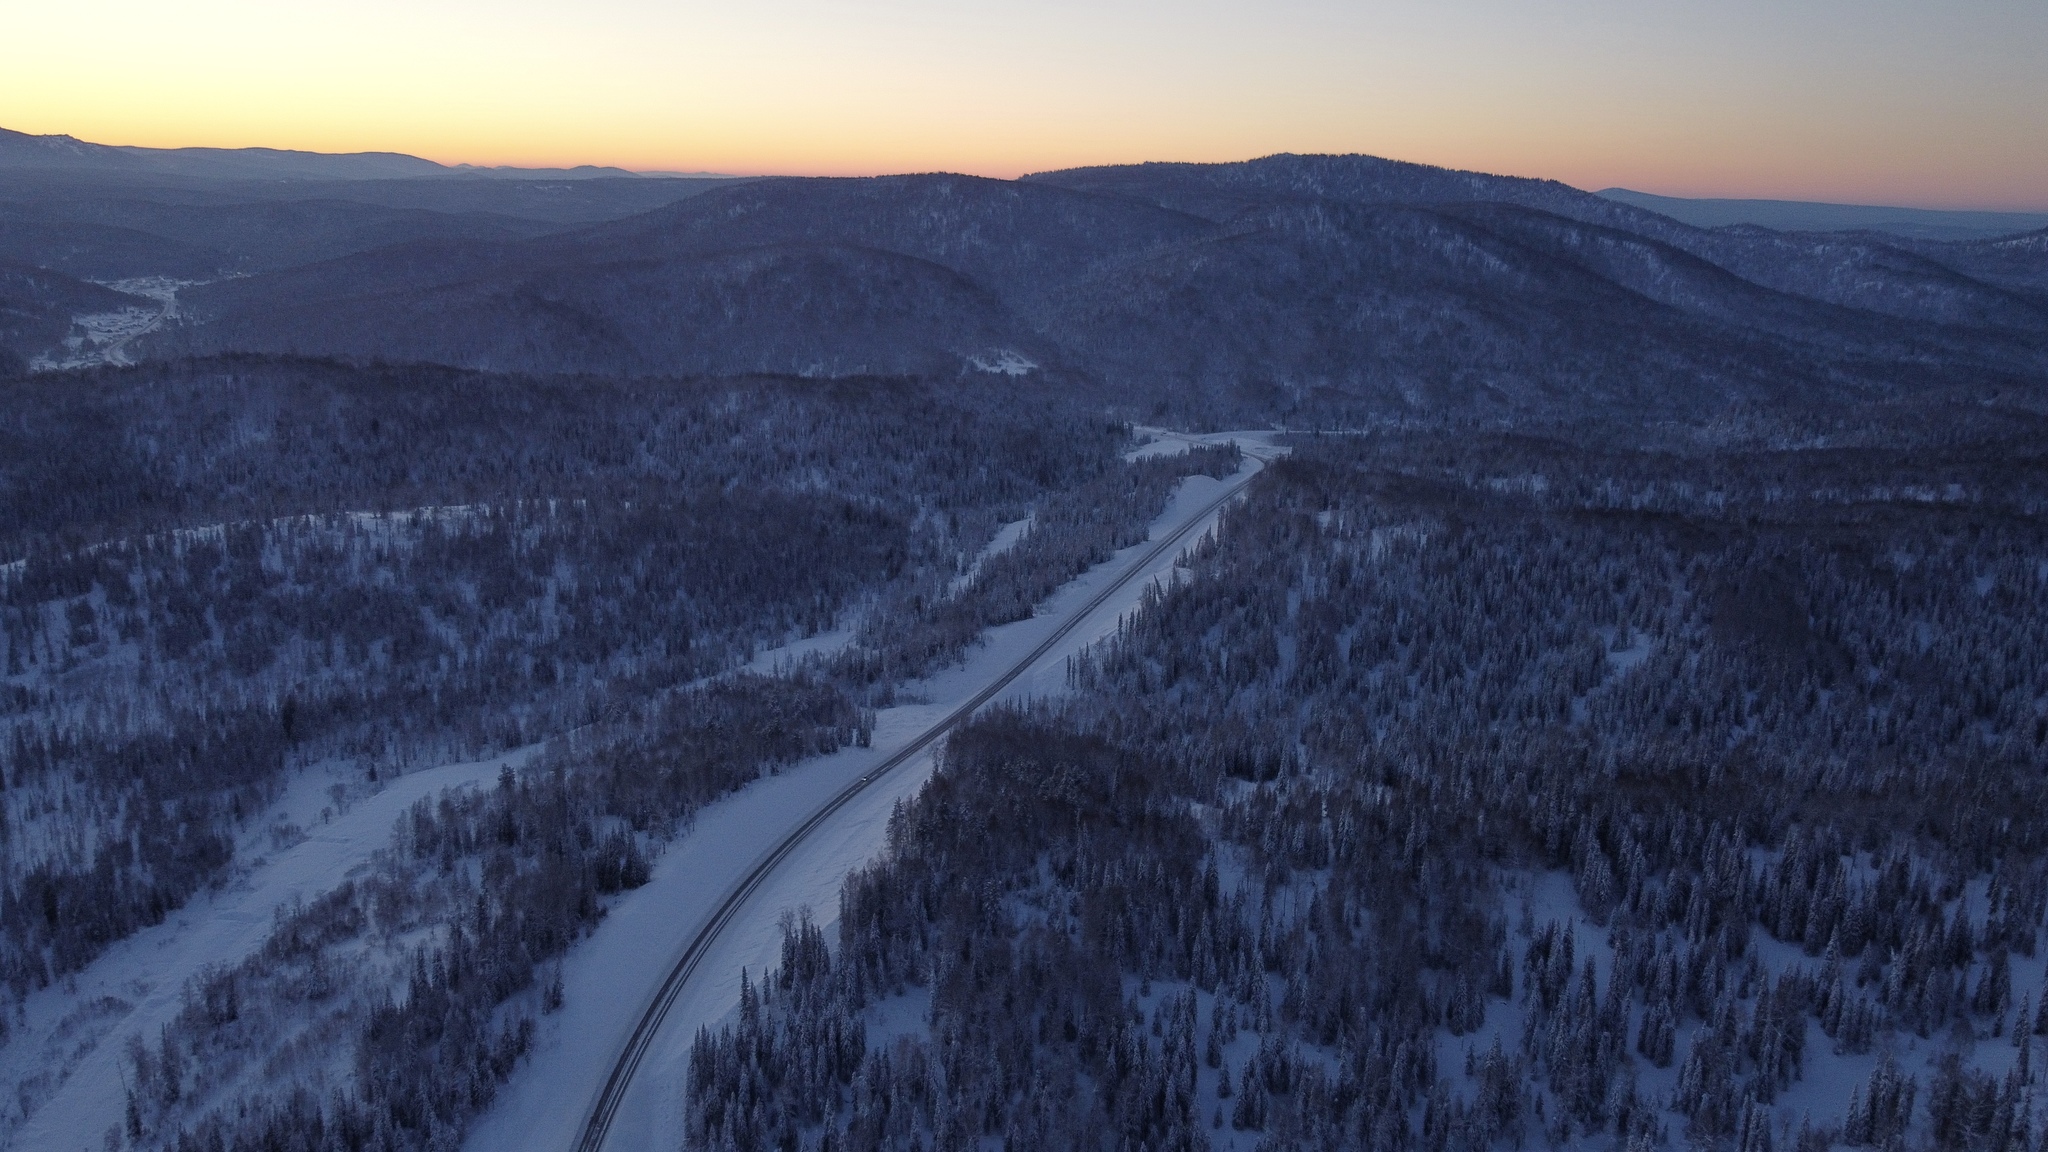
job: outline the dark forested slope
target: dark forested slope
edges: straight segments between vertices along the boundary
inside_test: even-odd
[[[989,1139],[1038,1148],[1482,1149],[1503,1147],[2027,1149],[2040,1131],[2041,934],[2048,905],[2048,613],[2048,483],[2041,428],[1926,410],[1882,416],[1803,449],[1714,448],[1686,436],[1403,434],[1300,441],[1295,459],[1272,469],[1180,587],[1156,599],[1075,675],[1076,700],[1032,714],[992,717],[953,741],[945,770],[892,825],[888,854],[843,889],[835,944],[802,923],[730,1025],[701,1035],[687,1081],[691,1147],[967,1148]],[[908,1010],[924,1027],[884,1044],[874,1028]]]
[[[2038,397],[2048,359],[2048,304],[2033,282],[2034,251],[1887,242],[1879,238],[1701,230],[1565,186],[1353,157],[1281,157],[1233,165],[1159,165],[1054,173],[1012,183],[942,175],[845,180],[769,180],[722,188],[639,217],[516,243],[450,240],[400,245],[187,292],[188,324],[154,338],[158,351],[252,349],[532,371],[853,374],[886,370],[972,377],[999,364],[1088,388],[1134,412],[1215,421],[1341,422],[1387,413],[1552,412],[1592,403],[1643,413],[1701,413],[1796,398],[1813,404],[1910,395]]]
[[[1146,164],[1045,173],[1026,179],[1141,198],[1222,221],[1275,204],[1331,201],[1354,204],[1450,205],[1476,203],[1509,204],[1652,239],[1711,261],[1761,285],[1785,292],[1907,319],[1992,327],[2014,320],[2008,295],[1957,270],[1984,241],[1949,244],[1913,243],[1872,234],[1783,233],[1750,226],[1706,230],[1556,182],[1458,171],[1363,156],[1279,155],[1234,165]],[[2021,326],[2039,328],[2043,322],[2037,299]],[[1950,250],[1958,253],[1954,267],[1942,259]]]

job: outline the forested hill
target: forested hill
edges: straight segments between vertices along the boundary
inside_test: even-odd
[[[460,182],[305,183],[304,200],[278,201],[278,193],[124,191],[60,210],[79,190],[20,185],[0,209],[0,255],[83,278],[163,276],[181,280],[176,315],[107,355],[131,358],[241,351],[432,363],[495,371],[629,375],[913,375],[994,382],[1031,372],[1139,415],[1225,422],[1341,423],[1372,415],[1539,414],[1584,408],[1685,417],[1746,407],[1930,395],[2039,404],[2048,370],[2048,251],[2024,238],[1945,243],[1862,233],[1780,233],[1752,227],[1703,229],[1558,183],[1438,169],[1360,156],[1277,156],[1243,163],[1078,169],[1004,181],[941,174],[850,179],[566,182],[562,202],[612,199],[558,212],[479,191],[469,212],[444,200]],[[65,306],[39,297],[19,304],[13,355],[24,364],[42,355]],[[444,199],[399,203],[389,191],[404,184]],[[71,358],[92,354],[91,326],[74,330]],[[474,180],[485,191],[526,183]]]
[[[1169,590],[1074,669],[1070,700],[981,720],[951,741],[944,770],[891,824],[889,851],[842,887],[835,932],[790,922],[779,967],[745,990],[736,1017],[699,1034],[686,1078],[688,1148],[1334,1149],[1475,1152],[1513,1148],[2028,1152],[2044,1129],[2038,1052],[2048,1031],[2041,939],[2048,898],[2048,534],[2042,421],[1984,420],[1925,411],[1869,420],[1822,446],[1722,449],[1606,428],[1302,437]]]

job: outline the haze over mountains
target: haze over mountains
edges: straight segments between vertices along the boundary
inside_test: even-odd
[[[118,310],[93,284],[178,280],[173,317],[120,326],[121,344],[98,359],[249,352],[427,363],[490,371],[672,376],[748,374],[970,376],[1035,371],[1097,391],[1136,412],[1317,421],[1363,412],[1535,410],[1594,401],[1644,411],[1942,394],[1984,399],[2038,391],[2048,362],[2048,232],[1947,241],[1873,232],[1778,232],[1752,226],[1705,229],[1616,198],[1545,181],[1460,172],[1361,156],[1275,156],[1233,165],[1149,164],[1042,173],[1012,182],[953,175],[718,181],[531,172],[484,180],[404,155],[121,149],[11,133],[0,139],[0,259],[10,263],[5,346],[14,363],[92,363],[100,346],[87,310]]]
[[[1710,228],[1747,224],[1783,230],[1812,231],[1867,230],[1929,240],[1952,240],[1996,237],[2048,227],[2048,213],[1926,209],[1760,199],[1682,198],[1655,195],[1622,188],[1603,189],[1599,195],[1654,211],[1696,226]]]
[[[235,180],[367,180],[415,178],[447,175],[486,176],[512,179],[633,177],[641,174],[617,167],[583,165],[565,169],[538,169],[503,166],[447,165],[403,153],[375,152],[332,154],[288,149],[187,147],[170,149],[90,143],[68,135],[33,135],[0,128],[0,168],[10,172],[32,171],[94,174],[119,178],[179,178],[208,181]],[[673,173],[652,173],[655,177],[680,175]]]

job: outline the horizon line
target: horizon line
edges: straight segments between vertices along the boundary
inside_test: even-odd
[[[1618,192],[1678,201],[1787,205],[1999,216],[2048,216],[2048,202],[2036,207],[1990,206],[1800,198],[1795,196],[1659,191],[1617,184],[1597,189],[1575,185],[1558,178],[1410,160],[1363,151],[1297,151],[1284,149],[1231,160],[1185,160],[1161,159],[1079,164],[1022,171],[1012,175],[941,168],[724,171],[632,166],[591,160],[540,162],[458,160],[393,149],[366,148],[336,151],[262,144],[221,145],[215,144],[111,144],[70,134],[25,132],[0,125],[0,132],[37,140],[66,140],[80,144],[132,152],[169,153],[183,152],[270,153],[315,157],[386,157],[416,160],[435,165],[455,176],[468,171],[484,172],[615,171],[639,178],[745,180],[785,178],[804,179],[864,179],[894,176],[939,175],[1012,182],[1038,175],[1094,168],[1163,165],[1224,166],[1286,156],[1360,157],[1445,171],[1551,182],[1599,197]],[[403,179],[420,177],[384,176],[359,179]],[[318,177],[296,177],[313,183]]]

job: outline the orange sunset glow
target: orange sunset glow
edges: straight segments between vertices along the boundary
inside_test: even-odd
[[[974,6],[793,0],[747,6],[608,0],[587,4],[452,1],[273,4],[223,0],[177,5],[101,0],[87,4],[18,6],[7,20],[19,51],[0,74],[0,125],[115,144],[403,151],[446,162],[757,173],[850,174],[943,169],[997,176],[1068,166],[1152,159],[1220,161],[1280,151],[1367,152],[1423,162],[1681,195],[1792,197],[1950,207],[2040,209],[2048,203],[2048,5],[1977,0],[1962,5],[1562,2],[1183,4],[1038,0]]]

